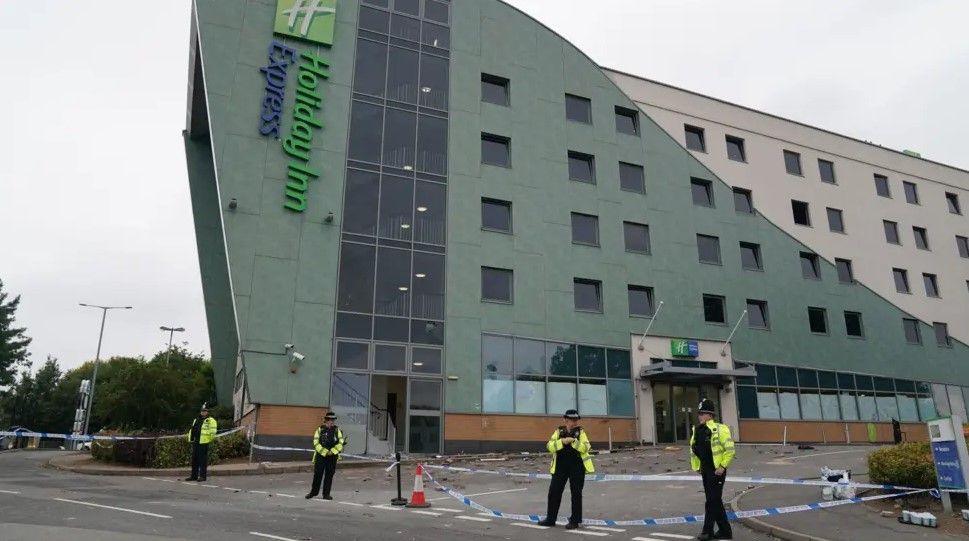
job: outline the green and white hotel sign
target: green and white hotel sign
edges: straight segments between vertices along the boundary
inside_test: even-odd
[[[268,65],[260,69],[265,78],[265,93],[261,104],[259,128],[260,134],[280,139],[283,152],[291,158],[287,168],[284,207],[295,212],[302,212],[307,208],[306,195],[310,180],[318,178],[321,172],[311,162],[313,137],[315,132],[324,128],[320,113],[323,103],[322,82],[329,78],[329,62],[322,50],[318,55],[313,48],[300,53],[293,47],[274,39],[268,50]],[[316,45],[331,46],[334,39],[337,0],[278,0],[273,30],[276,35],[303,41]],[[288,135],[280,135],[280,128],[288,68],[293,63],[297,68],[297,84]]]

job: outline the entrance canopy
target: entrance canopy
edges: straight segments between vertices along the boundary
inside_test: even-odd
[[[756,372],[752,367],[725,369],[716,368],[716,364],[707,362],[653,359],[651,364],[642,368],[639,374],[640,379],[655,382],[664,382],[694,384],[726,384],[732,382],[735,377],[756,377]]]

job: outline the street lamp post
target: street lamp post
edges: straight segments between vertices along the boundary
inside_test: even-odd
[[[85,436],[88,432],[89,424],[91,416],[91,409],[93,402],[95,388],[100,360],[100,354],[106,317],[108,310],[120,309],[127,310],[131,309],[131,306],[108,306],[92,305],[84,303],[79,303],[80,306],[101,309],[102,311],[102,317],[95,364],[90,391],[85,409],[85,420],[83,432]]]
[[[186,330],[182,327],[172,328],[174,327],[161,326],[160,330],[167,332],[169,332],[170,336],[168,346],[168,352],[166,358],[166,366],[169,365],[172,348],[172,345],[174,332],[183,332]]]

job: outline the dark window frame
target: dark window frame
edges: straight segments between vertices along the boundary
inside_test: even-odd
[[[875,173],[873,176],[876,189],[876,195],[887,198],[892,198],[891,188],[889,180],[887,176]],[[881,188],[882,184],[884,187],[884,192],[883,194]]]
[[[510,87],[510,79],[492,74],[481,72],[481,79],[482,86],[481,91],[481,102],[485,103],[489,103],[500,106],[507,107],[511,107],[510,98],[511,100]],[[487,99],[485,99],[484,84],[489,84],[503,89],[504,95],[504,103]]]
[[[827,314],[827,309],[822,307],[813,307],[809,306],[808,309],[809,329],[812,334],[823,335],[828,335],[830,332],[830,327]],[[812,314],[820,314],[823,330],[815,330],[814,325],[815,322],[812,318]]]
[[[629,221],[622,221],[623,225],[624,251],[630,253],[643,254],[647,255],[651,254],[651,242],[649,225],[641,223]],[[627,225],[634,227],[641,228],[645,231],[645,240],[646,250],[631,249],[626,241],[627,240],[626,229]]]
[[[783,151],[783,156],[786,172],[791,175],[796,176],[803,177],[803,168],[801,160],[801,154],[797,152],[785,149]]]
[[[623,161],[618,161],[620,190],[626,192],[642,194],[646,193],[645,169],[643,165]],[[630,189],[623,185],[624,176],[623,169],[638,171],[638,180],[641,183],[634,189]]]
[[[829,226],[829,231],[837,233],[846,234],[846,230],[843,210],[826,206],[826,214]],[[837,229],[832,222],[832,213],[836,215],[841,229]]]
[[[722,295],[704,293],[701,298],[704,317],[704,322],[708,324],[721,325],[727,325],[728,323],[726,303],[726,297]],[[720,306],[719,307],[722,317],[721,321],[710,320],[708,317],[707,308],[707,300],[718,301]]]
[[[734,198],[734,202],[735,212],[743,214],[753,215],[757,213],[753,201],[753,195],[752,190],[745,188],[733,187],[732,191]],[[749,207],[750,211],[737,208],[737,196],[742,196],[745,202]]]
[[[601,247],[600,231],[599,224],[599,217],[596,215],[572,211],[570,214],[570,220],[571,240],[572,244],[594,247]],[[583,219],[592,219],[588,221],[593,225],[595,236],[594,242],[589,242],[578,240],[576,240],[576,217],[580,217]]]
[[[579,312],[594,313],[604,313],[603,303],[602,281],[600,280],[581,278],[575,277],[577,278],[573,278],[573,302],[574,310]],[[579,284],[594,286],[598,305],[596,309],[580,308],[577,305],[576,300],[575,286]]]
[[[856,283],[853,273],[853,265],[852,260],[843,258],[835,258],[835,265],[838,272],[839,283],[844,284],[852,284]],[[846,269],[849,280],[845,280],[842,272],[842,268]]]
[[[813,227],[810,212],[810,203],[808,202],[791,199],[792,216],[794,224],[806,227]],[[803,205],[803,213],[805,218],[804,223],[799,222],[797,218],[798,211],[797,208]]]
[[[889,244],[897,245],[901,246],[902,244],[897,222],[889,220],[883,220],[883,228],[886,242]],[[890,239],[894,235],[895,240]]]
[[[747,163],[747,158],[745,144],[745,140],[739,137],[727,134],[725,136],[726,152],[729,160],[742,163]],[[738,157],[731,156],[731,144],[736,150]]]
[[[844,311],[844,317],[846,333],[846,336],[850,338],[863,339],[865,338],[865,331],[862,313],[855,311]],[[849,317],[857,317],[857,325],[859,330],[859,334],[852,334],[850,331],[850,326],[848,322]]]
[[[565,103],[566,121],[575,122],[582,124],[593,125],[592,99],[590,98],[570,93],[565,93]],[[577,118],[573,118],[570,114],[570,112],[575,112],[574,108],[570,108],[570,102],[574,105],[582,105],[583,113],[587,113],[588,120]]]
[[[511,138],[509,137],[485,132],[481,132],[481,140],[483,144],[486,141],[493,143],[503,144],[506,149],[506,163],[501,163],[493,162],[485,160],[483,148],[481,154],[481,164],[511,169],[512,167],[512,157]]]
[[[485,231],[495,232],[507,234],[513,234],[514,230],[513,207],[513,203],[510,201],[502,200],[486,197],[481,197],[481,206],[482,222],[481,229]],[[504,229],[487,226],[484,222],[484,206],[487,204],[505,207],[508,209],[508,228]]]
[[[705,131],[704,128],[688,124],[684,124],[684,145],[688,150],[706,153]],[[689,136],[693,134],[699,143],[699,148],[691,147],[691,140]]]
[[[740,241],[739,245],[741,252],[741,261],[743,270],[758,271],[764,271],[764,267],[760,244],[750,242]],[[750,250],[753,254],[756,265],[754,268],[746,265],[743,254],[745,249]]]
[[[627,307],[629,317],[639,317],[652,318],[655,314],[656,305],[655,304],[654,288],[649,286],[644,286],[631,284],[627,284]],[[638,292],[646,294],[648,309],[649,307],[648,313],[634,313],[632,304],[629,295],[633,292]]]
[[[616,105],[614,109],[615,115],[617,133],[639,137],[641,135],[640,128],[639,115],[637,111]],[[632,120],[633,131],[632,133],[619,129],[620,124],[619,121],[620,116]]]
[[[897,268],[892,268],[893,280],[897,293],[907,294],[911,294],[911,288],[909,279],[907,269]],[[900,285],[904,285],[904,290],[900,289]]]
[[[937,346],[944,348],[952,348],[953,346],[951,336],[948,331],[948,324],[943,322],[934,322],[932,324]],[[945,333],[940,336],[940,328]]]
[[[914,240],[916,248],[925,251],[931,251],[931,247],[928,236],[927,228],[919,226],[912,226]]]
[[[802,277],[805,279],[815,280],[819,281],[822,280],[820,258],[818,254],[810,252],[802,252],[799,253],[799,259],[801,263]],[[804,265],[806,260],[810,265],[811,271],[811,275],[806,274]]]
[[[961,258],[969,258],[969,238],[964,236],[956,235],[957,252]]]
[[[918,186],[916,183],[909,181],[903,181],[903,191],[905,194],[907,204],[921,205],[918,190]]]
[[[818,158],[819,177],[822,182],[827,184],[836,185],[838,184],[835,169],[834,161]],[[824,164],[826,164],[830,167],[826,168],[830,171],[830,179],[826,179],[826,170]]]
[[[912,345],[922,345],[921,329],[919,320],[912,318],[902,318],[903,330],[906,342]],[[910,328],[913,334],[914,340],[909,339],[909,332]]]
[[[746,304],[748,311],[748,327],[753,329],[770,330],[770,326],[769,309],[767,301],[752,299],[746,299]],[[752,306],[758,306],[761,312],[764,322],[764,326],[754,325],[751,323],[750,308]]]
[[[594,155],[585,153],[579,151],[567,150],[568,174],[570,182],[571,181],[594,185],[598,184],[597,183],[596,167],[595,164],[596,160]],[[589,180],[582,179],[573,177],[571,163],[572,160],[581,160],[588,163],[591,176]]]
[[[938,278],[936,274],[928,273],[922,273],[923,279],[923,284],[927,297],[934,298],[941,298],[941,292],[938,281]],[[933,293],[930,289],[935,291]]]
[[[514,270],[505,268],[481,265],[481,283],[480,298],[481,302],[485,302],[503,304],[514,304],[514,295],[515,291],[514,282]],[[508,289],[509,295],[508,299],[485,297],[485,271],[495,271],[500,274],[509,278]]]
[[[720,245],[720,239],[718,236],[701,234],[696,235],[698,254],[698,260],[700,263],[712,265],[722,266],[722,253]],[[716,261],[706,260],[703,257],[703,250],[701,247],[701,239],[711,239],[715,241],[717,258]]]
[[[716,203],[712,181],[696,177],[691,177],[690,181],[691,187],[691,199],[694,206],[698,206],[710,208],[716,208]],[[708,202],[698,201],[697,200],[695,188],[702,187],[706,196]]]
[[[962,210],[960,201],[957,193],[949,192],[945,192],[945,196],[947,204],[948,209],[951,214],[962,215]]]

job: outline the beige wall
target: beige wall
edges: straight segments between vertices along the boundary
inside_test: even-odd
[[[643,335],[632,335],[631,340],[632,364],[634,382],[636,386],[638,413],[640,440],[655,443],[656,437],[655,415],[652,383],[637,379],[642,368],[651,364],[650,358],[670,359],[670,337],[648,336],[643,344],[644,350],[637,349]],[[732,384],[720,390],[719,400],[721,411],[716,415],[719,421],[729,426],[735,440],[741,441],[738,423],[738,416],[734,385]],[[724,342],[699,340],[699,355],[695,360],[717,363],[717,369],[729,370],[734,369],[730,346],[725,347],[725,356],[720,355]]]
[[[963,323],[969,318],[969,261],[958,256],[955,235],[969,236],[969,172],[912,157],[881,147],[650,81],[607,70],[607,74],[655,121],[676,140],[685,146],[684,123],[704,128],[707,152],[691,152],[695,157],[729,185],[751,189],[757,211],[833,264],[835,258],[852,259],[855,279],[904,310],[928,323],[947,322],[951,336],[969,343],[969,327]],[[746,163],[728,160],[724,137],[728,134],[745,139]],[[809,202],[812,227],[799,226],[792,222],[791,199]],[[785,148],[801,154],[803,178],[786,173],[783,156]],[[846,234],[830,232],[825,209],[829,207],[843,210]],[[912,294],[896,293],[892,272],[893,267],[907,269]],[[837,186],[819,181],[818,158],[834,162]],[[883,219],[898,222],[902,246],[887,244],[883,229]],[[926,297],[922,273],[937,274],[942,298]],[[873,174],[887,175],[891,187],[892,199],[876,195]],[[930,251],[916,249],[912,226],[927,228]],[[906,203],[902,180],[916,182],[921,205]],[[964,215],[948,213],[945,192],[957,193]],[[934,345],[934,336],[922,336],[925,343]],[[825,276],[825,280],[837,280],[836,276]],[[732,200],[718,204],[733,205]]]

